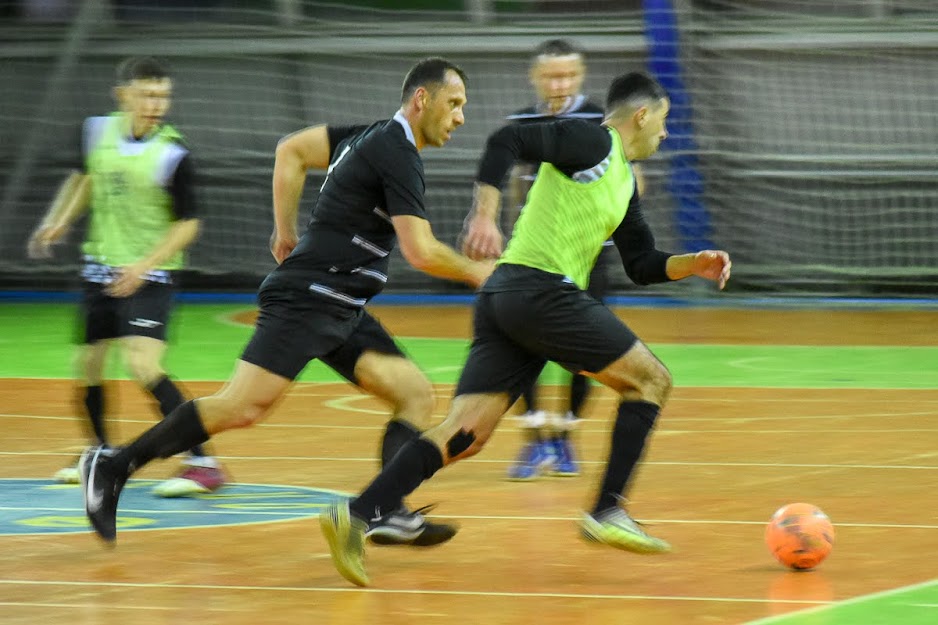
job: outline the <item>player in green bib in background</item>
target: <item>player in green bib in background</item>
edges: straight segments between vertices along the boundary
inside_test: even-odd
[[[727,252],[708,250],[676,256],[658,250],[639,206],[630,161],[651,157],[667,134],[664,126],[670,104],[663,87],[645,74],[633,73],[615,78],[608,91],[603,126],[576,119],[505,127],[490,136],[478,173],[473,214],[468,219],[464,248],[471,256],[490,257],[501,252],[502,238],[497,226],[500,187],[515,160],[542,163],[509,244],[490,279],[482,286],[474,308],[473,341],[446,420],[406,445],[357,498],[332,504],[319,518],[339,574],[358,586],[370,583],[364,565],[364,537],[370,516],[393,505],[446,465],[478,453],[521,392],[536,379],[548,360],[593,378],[619,393],[620,401],[614,421],[610,455],[594,507],[581,518],[583,538],[637,553],[663,553],[671,550],[668,542],[650,535],[624,509],[624,494],[672,384],[669,371],[614,313],[586,292],[590,272],[604,242],[612,237],[630,279],[639,284],[678,280],[694,275],[725,285],[732,267]]]
[[[89,214],[86,238],[82,247],[84,260],[82,305],[83,341],[77,360],[81,383],[79,400],[90,423],[92,444],[107,445],[103,375],[111,341],[119,340],[127,367],[138,384],[152,395],[163,417],[185,401],[177,386],[169,379],[161,364],[166,348],[166,330],[175,292],[174,272],[184,266],[184,250],[196,239],[200,227],[194,196],[193,168],[189,151],[177,130],[162,121],[171,104],[172,82],[166,69],[155,58],[128,58],[118,68],[118,82],[114,90],[121,110],[108,116],[86,118],[82,126],[80,170],[72,173],[63,185],[44,220],[30,238],[28,250],[31,257],[49,256],[51,248],[87,210]],[[225,484],[218,462],[198,447],[192,449],[179,475],[158,485],[154,491],[161,496],[184,496],[213,491]],[[58,481],[72,484],[80,481],[76,464],[62,469],[55,475]]]

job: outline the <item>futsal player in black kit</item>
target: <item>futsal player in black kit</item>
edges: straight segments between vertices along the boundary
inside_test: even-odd
[[[405,260],[426,274],[479,286],[495,267],[492,261],[474,261],[438,241],[432,233],[424,205],[425,182],[420,150],[427,145],[441,147],[464,121],[465,75],[459,67],[438,57],[416,63],[404,79],[401,108],[393,117],[363,127],[314,126],[284,138],[277,148],[273,180],[275,227],[270,248],[279,265],[263,282],[259,291],[260,312],[253,334],[225,387],[213,395],[187,402],[126,447],[115,450],[92,446],[83,455],[80,470],[87,514],[96,532],[108,542],[116,539],[116,512],[120,492],[129,476],[154,458],[167,458],[228,429],[250,426],[265,418],[310,360],[320,359],[358,387],[390,403],[394,409],[382,440],[381,461],[386,465],[403,445],[418,438],[427,426],[435,403],[431,384],[419,368],[402,353],[388,333],[363,307],[371,298],[381,292],[388,278],[389,254],[397,241]],[[431,523],[419,512],[411,512],[401,504],[371,519],[368,538],[379,544],[433,545],[450,539],[457,530],[452,525]],[[297,238],[296,215],[308,168],[328,170],[305,234]]]

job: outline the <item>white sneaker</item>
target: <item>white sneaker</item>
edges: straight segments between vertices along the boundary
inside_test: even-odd
[[[62,484],[80,484],[80,476],[77,461],[76,463],[63,468],[56,472],[53,477],[56,482]]]
[[[225,475],[213,458],[189,458],[183,462],[179,474],[162,482],[154,487],[152,491],[155,495],[166,498],[185,497],[214,492],[223,486],[227,480]]]
[[[534,411],[529,411],[519,416],[520,421],[521,419],[520,427],[527,429],[539,429],[544,427],[548,422],[548,414],[542,410],[538,410]]]

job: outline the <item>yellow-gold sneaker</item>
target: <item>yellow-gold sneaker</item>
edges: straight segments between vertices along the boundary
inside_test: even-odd
[[[580,523],[583,538],[589,541],[606,544],[619,549],[642,554],[656,554],[667,553],[671,551],[671,547],[668,542],[650,535],[621,507],[616,506],[607,509],[595,515],[586,513]]]
[[[351,514],[348,500],[341,500],[330,505],[320,513],[319,518],[323,533],[329,545],[334,565],[338,572],[347,580],[358,586],[368,586],[370,582],[364,567],[364,549],[365,535],[368,529],[368,523]]]

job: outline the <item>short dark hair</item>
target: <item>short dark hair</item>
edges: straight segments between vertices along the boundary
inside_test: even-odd
[[[617,77],[612,82],[607,93],[605,111],[609,114],[619,107],[630,102],[649,101],[656,103],[662,99],[667,98],[667,92],[654,78],[642,72],[631,72]]]
[[[466,85],[467,79],[465,72],[455,64],[445,59],[437,57],[432,57],[421,60],[410,69],[405,78],[402,88],[401,103],[406,102],[419,87],[437,86],[445,82],[445,75],[448,70],[454,71]]]
[[[143,57],[131,57],[124,60],[117,66],[117,80],[119,84],[127,84],[134,80],[147,80],[154,79],[159,80],[169,77],[169,72],[166,66],[154,57],[148,56]]]
[[[543,42],[536,47],[534,55],[535,60],[541,56],[552,56],[583,55],[582,49],[574,43],[565,39],[552,39]]]

